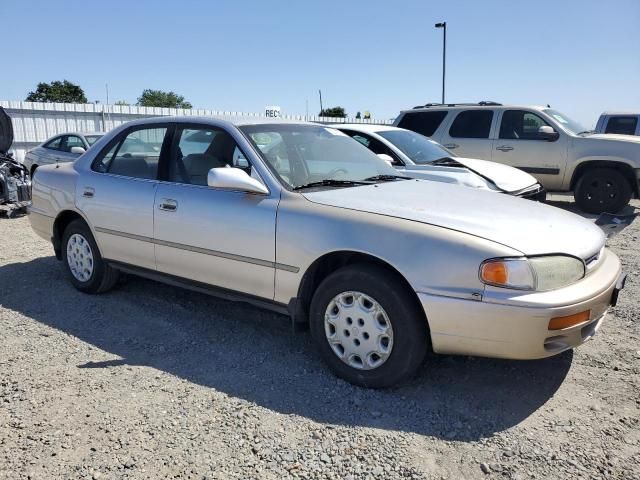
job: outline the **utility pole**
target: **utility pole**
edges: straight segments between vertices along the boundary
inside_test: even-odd
[[[435,28],[443,28],[443,50],[442,71],[442,104],[446,103],[445,102],[445,84],[446,62],[446,22],[435,23]]]
[[[321,91],[319,88],[319,93],[320,109],[320,115],[322,115],[323,110],[322,95]]]

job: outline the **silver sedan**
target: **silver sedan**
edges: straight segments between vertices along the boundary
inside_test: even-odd
[[[34,172],[39,166],[74,161],[94,144],[97,140],[103,136],[103,133],[80,133],[73,132],[56,135],[26,153],[23,163],[29,170],[32,177]]]
[[[50,241],[72,284],[82,292],[101,293],[115,286],[122,271],[265,307],[290,316],[294,326],[308,327],[322,357],[337,375],[355,384],[379,388],[403,381],[419,368],[427,352],[525,359],[547,357],[582,344],[597,332],[610,305],[615,303],[624,279],[618,257],[604,246],[605,237],[597,226],[568,212],[515,197],[448,184],[404,177],[373,153],[336,129],[317,125],[289,123],[234,124],[213,119],[180,117],[138,120],[110,132],[75,163],[41,167],[34,179],[30,220],[35,232]],[[127,151],[127,144],[139,145],[135,152]]]

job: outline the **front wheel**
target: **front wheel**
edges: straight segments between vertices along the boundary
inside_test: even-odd
[[[625,207],[631,198],[632,194],[631,186],[623,174],[617,170],[609,168],[593,168],[583,173],[577,182],[574,194],[575,200],[580,209],[588,213],[598,214],[606,212],[611,213],[616,213]]]
[[[351,383],[366,387],[379,388],[392,386],[411,377],[423,362],[428,346],[428,328],[424,317],[410,291],[402,285],[395,273],[379,267],[364,264],[343,267],[327,277],[316,290],[310,308],[311,333],[320,355],[335,374]]]
[[[86,293],[100,293],[110,290],[118,281],[118,271],[104,262],[94,238],[89,228],[83,220],[78,219],[71,222],[64,231],[62,242],[62,255],[63,267],[71,282],[77,289]]]

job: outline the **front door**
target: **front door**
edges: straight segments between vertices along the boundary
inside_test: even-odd
[[[274,296],[276,212],[279,200],[279,192],[263,195],[207,187],[207,173],[211,168],[228,167],[241,167],[253,176],[257,176],[229,133],[223,129],[196,125],[178,126],[163,181],[159,183],[155,196],[154,213],[154,233],[155,253],[158,271],[223,288],[270,299]]]
[[[568,139],[565,133],[556,129],[560,137],[551,141],[539,135],[538,131],[541,126],[552,126],[540,116],[533,112],[525,110],[506,110],[502,112],[498,134],[493,142],[493,161],[506,164],[523,170],[531,174],[548,190],[556,190],[561,188],[567,159]]]
[[[76,188],[76,205],[92,222],[95,237],[104,258],[150,269],[156,269],[153,243],[153,206],[157,184],[159,159],[164,150],[168,151],[169,145],[164,139],[170,136],[166,133],[171,130],[168,125],[158,126],[125,130],[98,154],[93,164],[91,173],[82,176]]]

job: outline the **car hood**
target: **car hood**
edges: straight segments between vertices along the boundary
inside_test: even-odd
[[[462,232],[487,239],[507,246],[527,255],[558,253],[570,254],[585,259],[599,252],[605,241],[604,233],[595,224],[576,215],[557,208],[507,195],[497,195],[491,192],[442,183],[419,180],[405,180],[362,186],[303,192],[304,197],[310,201],[324,205],[389,216],[425,223]]]
[[[10,118],[1,106],[0,109],[0,154],[8,152],[13,142],[14,137],[12,124]]]
[[[640,136],[635,135],[631,135],[609,134],[600,133],[596,134],[588,135],[582,138],[593,140],[600,140],[622,142],[629,143],[640,144]]]
[[[455,157],[454,160],[460,163],[472,171],[483,177],[488,179],[503,191],[510,193],[516,192],[530,187],[538,183],[534,177],[528,173],[513,167],[495,162],[478,159]]]
[[[400,172],[409,177],[432,181],[442,182],[497,192],[503,191],[490,181],[461,165],[460,166],[425,164],[418,165],[414,164],[408,164],[405,166],[397,167]]]

